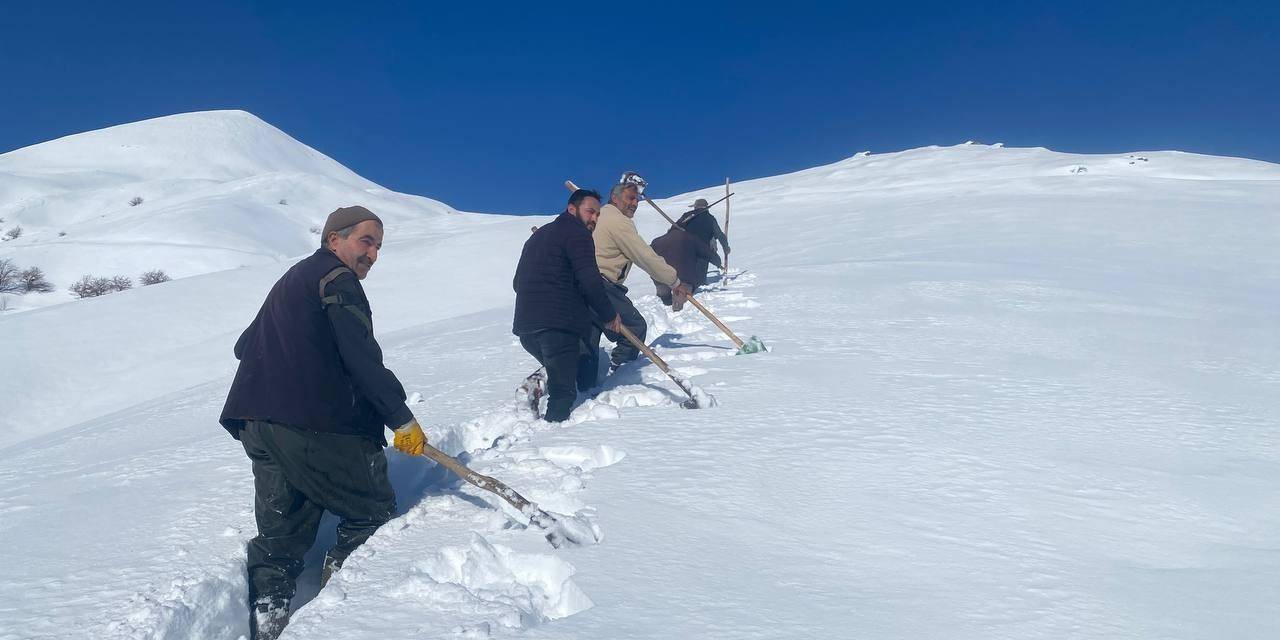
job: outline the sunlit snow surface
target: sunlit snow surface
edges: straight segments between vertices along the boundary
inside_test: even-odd
[[[736,184],[730,231],[734,280],[700,298],[741,336],[760,336],[772,351],[745,357],[693,308],[670,314],[637,270],[629,282],[659,353],[719,406],[685,411],[677,388],[648,361],[626,366],[561,426],[535,421],[519,406],[514,389],[535,365],[509,333],[514,263],[534,219],[463,215],[409,217],[388,225],[384,254],[366,281],[387,363],[422,401],[411,406],[436,444],[553,512],[581,517],[602,532],[600,544],[554,550],[520,514],[421,460],[388,453],[401,510],[317,596],[318,560],[334,535],[327,527],[311,557],[288,638],[1263,638],[1280,636],[1279,295],[1280,166],[1163,151],[1098,157],[970,145],[859,157],[798,173]],[[0,430],[0,638],[234,638],[245,631],[243,545],[254,533],[250,463],[215,421],[234,368],[230,347],[288,260],[3,317]],[[724,190],[720,186],[658,202],[670,213]],[[660,218],[643,204],[636,218],[647,238],[663,232]]]

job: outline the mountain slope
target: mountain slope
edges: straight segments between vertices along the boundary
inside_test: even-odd
[[[510,274],[530,220],[466,215],[388,226],[388,244],[367,283],[388,365],[422,401],[411,405],[435,442],[552,510],[586,517],[604,533],[600,545],[554,551],[516,514],[422,461],[388,453],[402,514],[369,541],[319,596],[314,565],[333,533],[321,533],[288,637],[951,638],[1273,637],[1280,629],[1280,485],[1278,308],[1280,168],[1262,163],[1173,153],[1140,154],[1149,161],[970,145],[855,158],[798,173],[736,184],[730,232],[736,278],[702,297],[738,333],[763,337],[772,352],[734,358],[729,342],[691,308],[674,315],[659,305],[642,274],[629,280],[659,352],[718,401],[711,410],[680,410],[678,392],[646,361],[627,366],[559,427],[531,420],[514,404],[513,388],[534,365],[510,336]],[[283,265],[265,265],[0,319],[3,331],[50,342],[99,331],[133,347],[159,333],[106,304],[171,310],[167,325],[203,316],[207,290],[223,291],[226,307],[191,330],[208,338],[208,351],[174,340],[174,354],[197,368],[183,387],[166,386],[167,370],[139,353],[136,380],[117,384],[112,373],[86,399],[24,387],[40,407],[79,404],[112,394],[115,408],[78,409],[82,423],[0,450],[0,530],[3,536],[0,637],[225,638],[244,632],[243,543],[253,535],[249,462],[215,422],[231,375],[230,345]],[[104,371],[108,350],[85,357],[69,351],[23,369],[46,377]],[[659,202],[673,214],[697,197],[719,197],[719,186]],[[636,218],[647,238],[662,232],[660,219],[643,204]],[[26,397],[4,388],[0,404],[16,406]]]
[[[341,205],[364,204],[389,221],[399,222],[452,212],[450,208],[434,200],[387,191],[243,110],[174,115],[65,137],[0,155],[0,228],[22,227],[21,237],[0,244],[0,257],[43,269],[58,289],[55,293],[10,298],[11,308],[41,306],[71,299],[66,287],[85,274],[138,276],[143,271],[161,268],[175,278],[287,259],[316,247],[324,216]]]

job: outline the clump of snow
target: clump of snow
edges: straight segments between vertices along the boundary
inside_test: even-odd
[[[573,568],[566,562],[548,554],[523,554],[499,545],[494,545],[474,534],[466,547],[447,547],[417,563],[418,577],[428,580],[407,580],[398,593],[404,593],[422,587],[429,589],[443,585],[457,584],[472,593],[499,592],[501,597],[489,596],[491,600],[503,600],[503,611],[497,612],[497,623],[510,627],[521,627],[526,619],[558,619],[592,607],[590,599],[572,582]]]

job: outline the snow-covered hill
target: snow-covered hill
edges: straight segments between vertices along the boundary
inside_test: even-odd
[[[9,258],[22,267],[39,266],[57,288],[55,293],[8,298],[10,310],[41,306],[72,299],[66,288],[83,275],[137,277],[146,270],[161,269],[176,278],[287,259],[310,251],[319,241],[312,229],[323,225],[324,215],[340,206],[361,202],[389,220],[399,222],[453,212],[438,201],[388,191],[244,111],[211,111],[170,116],[74,135],[0,155],[0,231],[21,227],[20,237],[0,244],[0,258]]]
[[[647,361],[626,367],[562,427],[529,420],[513,403],[514,387],[534,365],[509,334],[512,270],[531,219],[459,215],[389,222],[383,256],[366,282],[389,365],[422,401],[412,406],[435,442],[556,512],[586,516],[605,534],[598,546],[553,550],[515,514],[423,461],[388,453],[402,514],[369,541],[319,596],[315,566],[303,576],[301,607],[285,637],[630,638],[1262,638],[1280,635],[1280,345],[1279,166],[1173,152],[1087,156],[974,144],[857,157],[798,173],[736,184],[730,232],[736,278],[702,296],[737,332],[762,337],[773,352],[743,357],[694,309],[669,314],[637,271],[630,282],[660,354],[718,400],[715,409],[682,411],[675,388]],[[245,631],[243,546],[254,530],[249,462],[215,422],[234,366],[229,349],[286,263],[271,263],[1,318],[0,362],[6,363],[0,457],[0,638],[232,638]],[[722,192],[723,185],[659,201],[669,213]],[[643,204],[637,217],[647,237],[662,232],[660,219]],[[322,534],[312,560],[333,540]]]

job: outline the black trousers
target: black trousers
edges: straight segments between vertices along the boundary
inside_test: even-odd
[[[241,441],[252,464],[255,486],[255,517],[259,534],[249,542],[247,567],[250,604],[263,600],[286,603],[294,597],[297,578],[303,570],[303,558],[315,541],[322,513],[327,510],[340,517],[335,546],[328,552],[328,561],[339,564],[395,513],[395,495],[387,474],[387,465],[382,446],[369,438],[307,431],[260,421],[249,421],[241,433]]]
[[[627,296],[628,288],[604,279],[606,293],[625,326],[642,342],[646,339],[647,325],[643,317]],[[593,388],[598,382],[598,345],[602,331],[600,326],[593,326],[586,340],[587,347],[579,367],[579,388]],[[603,331],[604,335],[615,344],[610,357],[611,365],[615,367],[636,359],[640,351],[622,335],[611,331]],[[597,319],[600,325],[609,322],[613,318]]]
[[[573,403],[576,398],[579,358],[583,346],[581,337],[575,333],[567,331],[549,329],[519,336],[524,349],[546,368],[548,402],[545,419],[550,422],[559,422],[568,418]]]

